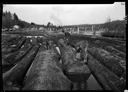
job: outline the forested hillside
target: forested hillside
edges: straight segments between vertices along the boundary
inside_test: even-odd
[[[109,37],[113,37],[126,38],[126,25],[127,21],[125,20],[118,20],[110,22],[109,22],[102,25],[103,28],[108,29],[106,31],[102,33],[102,36]]]
[[[36,26],[41,27],[45,25],[41,24],[43,25],[38,25],[32,22],[33,23],[29,23],[22,20],[18,17],[16,13],[12,14],[12,13],[5,11],[7,12],[3,12],[2,19],[2,28],[11,28],[15,25],[19,25],[21,29],[22,28],[26,28],[29,27],[34,24]],[[127,24],[126,20],[115,20],[117,21],[113,21],[100,24],[82,24],[88,27],[86,28],[90,28],[91,30],[92,25],[95,25],[94,30],[98,30],[103,29],[107,30],[107,32],[125,32],[126,30],[126,22]],[[69,25],[72,26],[74,25]]]
[[[126,20],[118,20],[114,21],[105,23],[101,26],[103,26],[103,28],[106,28],[110,31],[114,31],[112,30],[119,31],[125,31],[126,29]]]
[[[11,28],[15,25],[19,25],[21,29],[22,28],[30,26],[30,23],[28,23],[18,18],[18,17],[15,13],[13,14],[9,12],[5,11],[7,12],[3,12],[2,17],[2,28]]]

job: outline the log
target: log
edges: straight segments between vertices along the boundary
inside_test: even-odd
[[[103,88],[103,89],[108,90],[112,90],[116,92],[120,92],[124,90],[125,86],[125,81],[124,80],[120,80],[120,78],[108,69],[101,64],[94,58],[92,57],[90,53],[87,55],[89,56],[88,65],[89,69],[90,69],[93,75],[99,83]]]
[[[15,63],[23,58],[32,47],[32,45],[30,45],[29,39],[26,39],[26,41],[18,51],[11,53],[8,54],[3,56],[4,60],[10,64],[14,64],[15,66]]]
[[[119,51],[125,53],[126,51],[126,46],[124,46],[120,44],[115,44],[111,42],[107,42],[104,40],[100,40],[99,44],[98,42],[99,45],[102,44],[105,46],[111,46],[118,50]]]
[[[33,62],[32,63],[27,72],[24,79],[28,76],[33,65],[38,56],[39,53],[47,49],[45,47],[43,44],[41,44],[37,54],[36,55]]]
[[[96,46],[101,47],[105,49],[105,47],[110,46],[111,46],[117,50],[122,53],[125,53],[126,51],[126,46],[118,45],[120,44],[116,45],[117,44],[107,42],[103,39],[104,40],[98,39],[96,39],[93,41],[90,42],[93,43],[94,46],[98,45]],[[102,45],[101,46],[101,44],[102,44]]]
[[[5,45],[5,47],[12,47],[16,47],[16,44],[18,44],[19,40],[20,40],[24,37],[20,36],[12,37],[8,37],[10,36],[9,34],[7,39],[2,39],[3,45]],[[8,40],[8,38],[9,38],[9,39]],[[15,45],[15,46],[14,46],[14,45]]]
[[[86,81],[89,77],[91,74],[91,73],[87,65],[78,63],[74,63],[76,64],[72,64],[72,67],[71,65],[69,69],[67,70],[69,71],[65,71],[67,72],[65,73],[72,82],[86,82]]]
[[[118,56],[124,59],[126,58],[126,54],[116,49],[111,46],[106,46],[108,47],[104,47],[104,49],[110,52],[114,55]]]
[[[114,55],[118,56],[124,59],[125,59],[126,55],[124,52],[120,51],[112,46],[113,45],[110,45],[100,41],[101,40],[96,40],[94,44],[95,46],[98,45],[96,46],[101,47],[106,50],[110,52]],[[102,43],[103,46],[101,46]]]
[[[76,61],[75,54],[75,53],[74,49],[70,46],[65,44],[65,41],[62,39],[60,39],[58,43],[59,45],[57,46],[61,49],[60,50],[62,61],[63,67],[65,71],[67,67],[68,70],[68,67]]]
[[[57,66],[56,62],[59,62],[59,58],[57,54],[53,49],[48,49],[50,50],[39,51],[39,52],[36,57],[32,65],[30,70],[27,74],[26,79],[24,81],[24,88],[23,86],[22,90],[70,90],[71,82],[71,81],[67,79],[67,78],[63,73],[61,69]]]
[[[98,40],[105,41],[107,43],[112,43],[114,45],[119,45],[124,46],[121,44],[125,43],[125,42],[118,39],[110,38],[107,37],[107,38],[100,37],[102,38],[98,38]]]
[[[87,53],[88,43],[84,41],[82,41],[78,42],[75,46],[76,50],[72,47],[70,45],[66,45],[64,40],[62,39],[60,39],[59,42],[59,46],[61,54],[62,62],[63,60],[63,65],[67,67],[68,69],[68,65],[70,68],[70,65],[74,64],[76,62],[82,62],[79,59],[77,59],[77,54],[80,54],[80,57],[79,58],[83,58],[83,61],[82,61],[84,63],[86,59],[87,61]],[[80,46],[81,50],[80,52],[76,52],[78,46],[79,48]]]
[[[91,74],[91,73],[87,65],[84,64],[84,60],[82,61],[77,60],[75,56],[76,56],[76,53],[73,49],[73,48],[67,45],[62,41],[61,40],[59,41],[60,43],[63,47],[60,46],[61,55],[62,61],[65,63],[61,63],[64,65],[64,69],[65,75],[67,75],[68,78],[72,81],[74,85],[72,86],[75,86],[77,85],[78,88],[74,88],[74,87],[72,88],[75,89],[80,90],[84,88],[81,86],[86,85],[86,81],[89,77]],[[84,49],[87,49],[86,46],[85,42],[81,42],[76,45],[78,46],[79,44],[82,49],[82,53],[85,60],[85,57],[84,57],[86,53],[85,51],[87,51]]]
[[[13,44],[13,45],[18,43],[18,41],[23,37],[15,35],[14,36],[10,35],[5,35],[7,36],[2,36],[2,45],[4,45],[4,47],[7,47]],[[13,37],[10,37],[11,36]]]
[[[32,48],[32,44],[31,46],[30,44],[26,42],[26,43],[23,48],[22,48],[18,51],[14,53],[12,53],[9,57],[2,60],[3,64],[2,65],[3,74],[4,73],[10,69],[17,63],[23,59]],[[4,63],[5,63],[5,64],[4,65]]]
[[[9,49],[4,48],[2,49],[2,53],[5,54],[12,52],[14,52],[21,48],[21,46],[25,43],[26,39],[24,36],[19,42],[15,48],[7,48]]]
[[[96,58],[96,59],[100,61],[100,63],[107,67],[107,68],[113,72],[118,76],[121,78],[124,72],[126,72],[124,68],[120,65],[120,61],[121,62],[123,61],[121,60],[120,59],[115,57],[110,53],[102,49],[93,47],[94,48],[89,48],[88,50],[91,54],[92,56]],[[124,62],[126,62],[125,60]]]
[[[34,46],[30,52],[23,58],[21,62],[17,63],[12,69],[7,72],[3,74],[4,90],[13,90],[20,89],[21,85],[22,87],[22,82],[26,73],[30,66],[35,56],[38,51],[39,47],[37,44],[36,46]]]

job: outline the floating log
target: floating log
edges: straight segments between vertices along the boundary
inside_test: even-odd
[[[11,36],[10,35],[2,36],[2,45],[6,46],[7,47],[15,44],[17,44],[22,37],[22,36],[17,36],[15,35],[15,36],[13,36],[11,35]],[[11,36],[12,36],[12,37]]]
[[[83,64],[85,65],[78,63],[74,63],[76,64],[71,64],[73,65],[69,68],[71,69],[67,69],[69,70],[65,73],[67,74],[69,79],[74,82],[79,82],[86,81],[89,77],[91,73],[87,65]]]
[[[14,52],[21,48],[24,43],[25,43],[26,39],[24,36],[19,42],[15,48],[7,48],[9,49],[4,48],[2,49],[2,53],[6,54],[12,52]]]
[[[8,57],[8,58],[3,59],[2,62],[3,62],[2,67],[3,73],[7,71],[13,67],[16,63],[22,60],[22,57],[23,59],[32,48],[32,44],[31,46],[30,44],[26,42],[27,43],[23,45],[25,46],[18,51],[13,53],[9,56]],[[5,61],[5,65],[4,63]],[[6,64],[6,62],[7,62],[7,63]]]
[[[9,67],[7,70],[10,69],[13,65],[11,64],[11,62],[15,61],[14,58],[17,58],[15,57],[17,55],[19,56],[18,54],[20,51],[16,51],[17,52],[10,53],[5,55],[2,52],[2,66],[3,68],[2,69],[4,71],[5,70],[6,71],[6,69],[5,68]],[[21,52],[23,52],[23,50]],[[11,61],[11,62],[8,61]],[[6,67],[4,68],[4,67]]]
[[[24,88],[23,86],[22,90],[70,90],[71,85],[71,81],[69,80],[68,79],[63,73],[61,69],[57,66],[56,62],[59,62],[59,57],[57,53],[52,49],[48,49],[50,50],[45,50],[38,53],[32,65],[30,70],[27,74],[26,79],[24,81]]]
[[[114,45],[119,45],[124,46],[121,44],[125,43],[125,42],[118,39],[111,38],[105,37],[107,38],[103,37],[100,37],[102,38],[98,38],[98,40],[105,41],[107,43],[112,43]]]
[[[4,39],[3,37],[2,41],[2,45],[4,49],[5,47],[8,48],[15,48],[17,46],[15,45],[19,43],[18,42],[23,38],[20,36],[12,37],[8,37],[10,36],[8,35],[9,36]],[[9,39],[8,40],[8,38],[9,38]]]
[[[3,74],[3,80],[4,84],[3,82],[4,88],[4,90],[15,90],[20,88],[22,84],[22,82],[26,73],[29,68],[29,67],[31,64],[35,56],[38,51],[39,47],[37,44],[36,46],[34,46],[30,52],[23,58],[21,62],[17,63],[12,69],[7,72]]]
[[[116,55],[124,59],[126,58],[126,54],[116,49],[111,46],[106,46],[108,47],[104,47],[104,49],[110,52],[114,55]]]
[[[91,41],[89,42],[93,44],[90,45],[101,47],[105,49],[105,47],[109,46],[113,46],[112,47],[116,49],[114,50],[117,50],[122,53],[125,53],[126,51],[126,46],[124,45],[125,46],[118,45],[120,44],[116,45],[117,44],[106,42],[103,38],[102,40],[100,39],[93,39],[93,41],[92,41],[89,39],[87,39]],[[101,44],[102,44],[102,45],[101,46]],[[122,49],[122,47],[123,47],[123,48]]]
[[[123,52],[118,50],[119,50],[113,47],[112,45],[109,45],[105,43],[100,41],[100,40],[97,40],[95,41],[94,46],[96,46],[97,45],[98,47],[102,47],[104,49],[110,52],[114,55],[118,56],[124,59],[126,58],[126,54]],[[103,44],[101,45],[101,44]],[[102,46],[103,45],[103,46]]]
[[[8,54],[3,56],[4,60],[8,62],[10,64],[15,64],[16,62],[17,61],[23,58],[23,56],[25,56],[28,51],[29,51],[32,46],[31,44],[30,46],[30,42],[27,41],[30,39],[25,39],[27,40],[18,51],[11,53]]]
[[[40,45],[40,47],[37,54],[36,55],[33,62],[32,63],[27,72],[25,76],[25,78],[29,75],[31,68],[33,65],[33,64],[37,58],[38,54],[43,51],[46,50],[45,46],[44,45]]]
[[[90,54],[89,52],[88,57],[89,55],[88,66],[91,71],[93,75],[103,88],[103,89],[108,90],[112,90],[116,92],[120,92],[124,90],[125,86],[125,81],[123,80],[119,80],[121,79],[112,72],[101,64],[95,59],[90,55]]]
[[[58,45],[60,49],[61,56],[62,60],[63,68],[65,68],[65,69],[69,67],[69,65],[73,64],[76,60],[75,56],[76,58],[75,53],[75,52],[73,48],[70,46],[65,44],[65,41],[62,39],[60,39],[58,43],[60,45]]]
[[[101,45],[102,43],[103,47],[110,46],[114,47],[116,49],[121,52],[125,53],[126,51],[126,46],[124,46],[120,44],[115,44],[112,42],[107,42],[104,40],[98,40],[101,42],[97,43],[97,44]],[[122,49],[122,47],[123,47],[123,48]]]
[[[76,84],[78,88],[75,89],[79,90],[84,88],[86,88],[81,86],[85,85],[84,86],[86,85],[86,81],[89,77],[91,74],[91,73],[88,67],[86,67],[88,66],[84,64],[84,60],[82,61],[77,60],[75,56],[76,56],[76,53],[73,49],[73,48],[67,45],[63,42],[63,40],[58,41],[60,42],[60,43],[63,47],[60,46],[61,56],[63,62],[62,65],[64,65],[64,69],[65,75],[67,75],[68,78],[72,81],[74,85],[72,86],[76,86]],[[81,42],[76,45],[79,46],[79,44],[82,50],[82,53],[85,60],[85,57],[84,57],[86,53],[85,50],[86,52],[86,45],[84,41]],[[74,90],[74,87],[73,88]]]
[[[107,68],[113,72],[118,76],[121,78],[124,72],[126,72],[124,68],[120,65],[120,61],[121,62],[123,61],[121,60],[118,58],[117,58],[110,53],[100,48],[98,48],[92,47],[94,48],[90,48],[88,49],[89,53],[91,53],[92,56],[96,58],[96,59],[100,61],[100,63],[107,67]]]

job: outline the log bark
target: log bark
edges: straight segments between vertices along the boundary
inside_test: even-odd
[[[92,73],[96,79],[101,85],[103,88],[103,89],[108,90],[112,90],[116,92],[120,92],[124,90],[125,85],[125,81],[123,80],[119,80],[121,79],[112,72],[105,67],[101,64],[95,59],[89,54],[91,53],[87,54],[89,55],[88,66]]]
[[[14,45],[18,43],[19,41],[20,39],[21,41],[22,36],[17,36],[16,34],[13,38],[12,35],[10,38],[10,35],[5,35],[7,36],[2,36],[2,47],[12,47],[12,45]]]
[[[96,40],[94,44],[94,45],[98,45],[96,46],[101,47],[106,50],[110,52],[114,55],[116,55],[124,59],[126,58],[126,54],[124,52],[120,51],[112,46],[113,45],[110,45],[100,41],[101,40]],[[103,46],[101,46],[102,43]],[[125,48],[127,47],[122,47]]]
[[[21,61],[23,57],[25,57],[25,56],[31,50],[32,47],[32,45],[30,45],[30,43],[27,40],[24,45],[23,45],[24,47],[20,48],[19,50],[13,53],[10,53],[10,54],[6,55],[5,56],[2,56],[2,70],[4,74],[7,71],[13,67],[17,62]],[[27,39],[28,40],[28,39]]]
[[[25,43],[26,39],[24,36],[19,42],[15,48],[7,48],[9,49],[4,48],[2,49],[2,53],[5,54],[12,52],[14,52],[21,48],[21,46]]]
[[[30,52],[23,58],[21,62],[17,63],[12,69],[7,72],[3,74],[4,89],[5,90],[15,90],[20,88],[22,84],[22,82],[26,73],[30,66],[35,56],[38,51],[39,47],[37,44],[36,46],[34,46]]]
[[[3,59],[9,63],[12,64],[17,63],[14,61],[20,60],[24,55],[25,57],[25,54],[29,51],[32,46],[33,45],[30,45],[29,39],[26,39],[26,41],[18,51],[11,53],[8,54],[3,56]]]
[[[116,56],[110,55],[112,54],[102,49],[93,47],[94,48],[89,48],[89,51],[91,54],[92,55],[98,60],[100,61],[100,63],[107,67],[107,68],[113,72],[118,76],[121,78],[124,72],[127,72],[124,70],[126,69],[122,67],[120,63],[121,62],[123,61],[121,60],[120,59],[115,57]],[[125,60],[124,62],[126,62]]]
[[[61,64],[65,66],[64,67],[63,69],[68,78],[73,82],[74,86],[78,85],[76,86],[79,88],[74,88],[73,86],[73,91],[74,89],[78,89],[80,90],[84,88],[82,86],[86,84],[86,81],[89,77],[91,73],[87,65],[85,63],[84,65],[84,60],[82,61],[77,60],[76,57],[76,53],[73,49],[73,48],[68,45],[65,44],[63,40],[62,42],[61,40],[59,41],[61,46],[60,45],[61,56],[63,63]],[[81,46],[83,52],[80,54],[83,54],[84,59],[86,58],[84,57],[86,53],[85,50],[86,46],[84,42],[80,42],[82,43],[77,44],[77,46],[80,45],[80,48]]]
[[[30,70],[27,74],[26,79],[24,81],[24,88],[23,86],[22,90],[70,90],[71,85],[71,81],[64,75],[61,69],[57,66],[56,62],[59,62],[59,58],[57,53],[52,49],[48,49],[50,50],[39,51],[39,52],[32,65]]]
[[[122,52],[120,52],[120,51],[116,49],[111,46],[106,46],[108,47],[104,47],[104,49],[114,54],[115,55],[116,55],[124,59],[126,58],[126,54]]]
[[[69,68],[68,67],[76,61],[75,54],[75,52],[73,48],[68,45],[66,45],[64,40],[63,39],[59,40],[59,44],[58,42],[59,45],[58,45],[60,49],[62,61],[63,67],[65,70]]]

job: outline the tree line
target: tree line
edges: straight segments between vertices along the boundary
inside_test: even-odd
[[[12,13],[5,11],[7,12],[3,12],[2,17],[2,28],[11,28],[15,25],[21,26],[19,27],[22,28],[30,26],[30,23],[24,21],[18,18],[17,14],[16,13],[12,14]]]
[[[103,24],[103,28],[107,28],[109,32],[110,31],[126,31],[126,20],[115,20],[117,21],[108,22]]]
[[[12,14],[12,13],[5,11],[7,12],[3,12],[2,17],[2,28],[11,28],[15,25],[19,25],[21,29],[22,28],[26,28],[35,26],[40,27],[43,25],[38,25],[32,22],[30,23],[24,21],[20,19],[19,18],[16,13]],[[125,33],[126,29],[126,20],[125,19],[123,20],[110,21],[102,24],[97,24],[95,25],[95,29],[99,28],[98,29],[104,28],[102,29],[107,29],[109,31],[124,31]],[[46,26],[44,25],[42,26],[47,27],[51,27],[50,26],[57,28],[61,28],[59,25],[58,27],[49,22],[48,23]]]
[[[125,19],[123,20],[118,20],[110,22],[108,22],[102,25],[103,28],[108,29],[106,31],[102,33],[102,36],[106,37],[110,37],[123,38],[125,39],[126,37],[126,23],[127,23]]]

